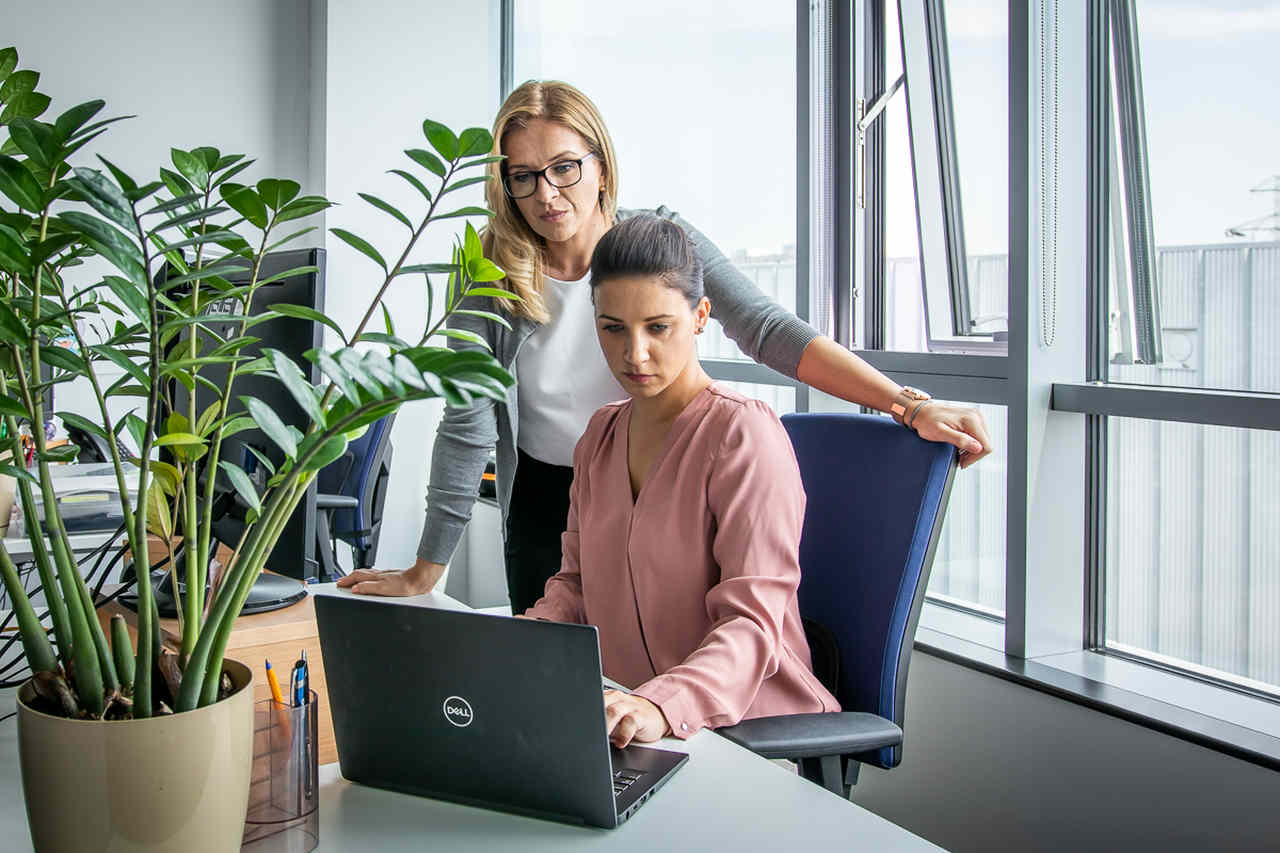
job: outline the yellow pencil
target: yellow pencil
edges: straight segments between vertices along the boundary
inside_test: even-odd
[[[267,679],[271,690],[274,701],[279,704],[284,705],[285,701],[281,689],[274,671],[268,659],[265,663]]]

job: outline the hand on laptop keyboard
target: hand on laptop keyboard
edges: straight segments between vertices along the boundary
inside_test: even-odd
[[[604,695],[607,727],[611,743],[618,748],[624,748],[632,742],[654,742],[672,732],[668,722],[660,709],[646,698],[606,688]]]

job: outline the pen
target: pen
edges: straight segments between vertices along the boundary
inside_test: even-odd
[[[273,700],[280,705],[286,704],[276,675],[269,660],[265,660],[265,664],[267,681],[271,690]]]
[[[305,650],[302,650],[300,658],[294,665],[291,677],[291,683],[293,706],[298,707],[306,705],[309,686],[309,682]]]

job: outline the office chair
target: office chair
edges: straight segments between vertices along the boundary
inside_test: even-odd
[[[796,760],[803,776],[847,798],[863,762],[887,769],[897,766],[901,759],[907,675],[914,637],[957,463],[956,450],[950,445],[926,441],[886,417],[856,414],[795,414],[782,417],[796,453],[808,501],[799,552],[802,577],[798,593],[799,609],[811,649],[815,674],[841,703],[842,713],[792,715],[757,718],[717,730],[721,735],[765,757]]]
[[[353,549],[354,567],[359,568],[371,565],[376,555],[393,452],[390,436],[395,417],[394,412],[371,424],[362,436],[349,444],[343,455],[319,472],[318,481],[316,527],[317,547],[324,576],[331,579],[346,574],[337,564],[336,543],[341,539]]]

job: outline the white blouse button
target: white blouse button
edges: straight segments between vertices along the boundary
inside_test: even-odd
[[[689,728],[687,724],[682,722],[681,725],[681,729],[686,732],[690,729]]]

